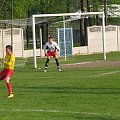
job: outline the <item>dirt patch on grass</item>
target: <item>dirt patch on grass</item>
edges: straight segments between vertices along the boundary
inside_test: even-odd
[[[92,67],[119,67],[120,65],[120,61],[98,61],[96,62],[88,62],[78,63],[64,64],[61,65],[62,68],[80,68],[85,67],[83,68]]]

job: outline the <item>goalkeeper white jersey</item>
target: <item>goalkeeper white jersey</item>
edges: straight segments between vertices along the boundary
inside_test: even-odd
[[[44,51],[45,50],[52,52],[55,52],[53,51],[58,50],[59,52],[60,49],[56,42],[53,41],[51,45],[48,41],[45,45],[44,47]]]

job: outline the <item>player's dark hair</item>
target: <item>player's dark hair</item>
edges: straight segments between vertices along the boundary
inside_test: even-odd
[[[53,39],[53,38],[50,34],[49,39]]]
[[[13,49],[11,45],[7,45],[6,48],[7,50],[7,48],[11,50],[11,53]]]

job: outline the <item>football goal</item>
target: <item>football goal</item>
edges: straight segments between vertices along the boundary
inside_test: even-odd
[[[37,68],[37,63],[36,44],[36,37],[39,33],[40,41],[40,56],[44,56],[43,53],[44,55],[43,49],[45,44],[48,40],[48,36],[51,35],[58,44],[60,48],[60,50],[59,55],[65,60],[72,59],[72,57],[75,58],[74,56],[79,55],[89,55],[94,54],[94,57],[98,58],[98,59],[95,60],[106,60],[106,54],[105,35],[105,27],[104,16],[104,12],[89,12],[81,13],[77,12],[79,13],[72,13],[52,14],[40,14],[34,15],[32,16],[33,36],[33,43],[34,63],[34,67]],[[38,30],[39,28],[39,32],[37,32]],[[94,26],[94,28],[91,27]],[[99,59],[98,56],[99,56],[100,56]]]

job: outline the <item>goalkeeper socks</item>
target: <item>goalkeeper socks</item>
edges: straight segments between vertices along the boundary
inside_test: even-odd
[[[49,68],[48,67],[49,59],[47,59],[45,65],[45,69]]]
[[[9,94],[12,94],[12,86],[10,82],[5,84],[7,84],[7,86]]]
[[[56,64],[59,70],[59,68],[60,68],[58,60],[58,58],[55,58]]]

